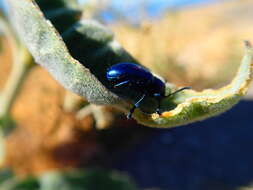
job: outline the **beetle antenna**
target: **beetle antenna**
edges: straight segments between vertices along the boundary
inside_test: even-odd
[[[177,93],[184,90],[191,89],[191,87],[184,87],[180,89],[179,89],[174,92],[173,92],[170,94],[164,97],[168,97],[172,96]]]

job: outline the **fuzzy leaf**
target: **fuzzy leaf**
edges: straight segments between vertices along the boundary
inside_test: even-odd
[[[113,34],[105,27],[94,21],[80,21],[73,23],[75,20],[70,21],[73,25],[65,31],[66,26],[62,27],[58,17],[51,18],[47,11],[44,9],[45,17],[33,0],[8,0],[11,11],[11,18],[16,29],[37,62],[47,69],[64,87],[86,98],[89,102],[99,104],[107,104],[120,106],[123,110],[128,111],[131,106],[127,100],[123,100],[106,88],[108,84],[105,80],[105,72],[108,66],[124,61],[135,61],[114,39]],[[230,108],[240,100],[247,90],[252,77],[252,49],[248,42],[246,45],[246,53],[236,77],[231,84],[218,90],[205,90],[201,92],[197,92],[193,90],[186,90],[171,97],[166,99],[162,103],[163,114],[160,116],[157,114],[146,114],[137,109],[133,116],[137,121],[147,126],[160,127],[172,127],[182,125],[207,118],[223,112]],[[154,107],[151,99],[144,102],[142,107]],[[178,88],[168,83],[166,91],[170,92]],[[50,23],[53,22],[54,26]]]
[[[28,177],[22,180],[17,177],[11,173],[10,174],[4,171],[1,171],[1,176],[3,179],[0,184],[0,190],[39,190],[39,183],[37,179],[33,177]]]
[[[33,177],[19,178],[12,173],[11,171],[2,169],[0,172],[0,190],[55,190],[59,189],[64,190],[102,190],[106,189],[115,190],[137,190],[136,185],[130,180],[128,176],[120,174],[116,172],[106,171],[101,169],[85,170],[86,171],[79,170],[75,170],[66,172],[56,171],[46,172],[38,178]]]
[[[101,170],[82,171],[75,170],[77,171],[65,172],[50,172],[46,173],[40,177],[40,185],[41,185],[40,189],[43,190],[57,190],[55,189],[70,190],[74,189],[77,190],[102,190],[106,189],[115,190],[137,190],[137,188],[131,181],[128,177],[114,172],[110,172]]]
[[[50,22],[44,18],[42,13],[34,1],[28,0],[8,0],[11,16],[10,18],[20,37],[25,43],[32,54],[36,62],[38,63],[48,70],[56,80],[57,80],[66,88],[86,98],[90,103],[105,104],[111,104],[119,102],[119,98],[104,87],[89,70],[82,65],[70,55],[64,43],[58,33]]]
[[[165,111],[168,108],[164,107],[165,112],[160,116],[157,114],[147,115],[140,112],[136,113],[136,119],[141,123],[145,125],[163,128],[168,127],[172,127],[189,123],[196,121],[205,119],[209,117],[217,115],[229,109],[234,105],[244,96],[248,89],[252,80],[253,74],[253,60],[252,62],[253,51],[252,47],[250,43],[246,41],[245,44],[246,49],[245,54],[238,71],[235,77],[232,82],[228,85],[220,89],[215,90],[209,89],[205,90],[201,92],[197,92],[193,90],[187,90],[173,97],[173,99],[168,99],[163,102],[164,105],[169,105],[172,101],[176,106],[174,109]]]
[[[1,169],[0,172],[0,185],[6,181],[7,180],[13,177],[13,173],[8,169]]]

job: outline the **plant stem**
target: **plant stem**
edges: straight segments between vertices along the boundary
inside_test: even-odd
[[[32,67],[34,65],[32,57],[26,49],[22,47],[19,52],[17,51],[13,51],[13,63],[11,72],[9,77],[3,89],[0,94],[0,119],[5,120],[5,123],[0,124],[0,167],[4,167],[5,157],[5,138],[6,131],[10,130],[10,128],[14,127],[9,123],[10,117],[10,111],[13,104],[17,96],[21,86],[25,78]]]
[[[10,110],[15,100],[19,90],[27,74],[30,70],[34,64],[31,56],[28,51],[24,48],[21,48],[19,52],[18,51],[18,56],[14,55],[14,57],[12,69],[9,78],[0,94],[0,118],[9,115]]]

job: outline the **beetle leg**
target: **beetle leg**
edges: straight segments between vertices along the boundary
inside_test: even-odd
[[[161,99],[159,99],[158,102],[158,106],[156,110],[156,113],[160,115],[162,114],[160,109],[161,105]]]
[[[126,81],[124,81],[119,83],[115,85],[114,84],[114,88],[121,86],[123,86],[129,83],[131,81],[128,80]]]
[[[130,110],[127,116],[127,119],[131,119],[133,113],[135,109],[139,107],[139,105],[144,98],[145,98],[146,94],[143,94],[142,96],[134,105]]]
[[[154,96],[156,98],[158,105],[156,111],[157,114],[161,115],[161,110],[160,109],[161,105],[161,101],[164,96],[159,93],[155,93]]]
[[[130,110],[127,116],[127,119],[131,119],[132,117],[132,115],[134,111],[136,108],[135,104]]]

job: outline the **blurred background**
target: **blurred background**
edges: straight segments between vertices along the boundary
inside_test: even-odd
[[[88,104],[83,99],[64,90],[45,70],[38,66],[34,66],[28,74],[19,91],[11,109],[11,114],[16,127],[7,137],[6,144],[6,166],[12,169],[16,175],[23,177],[29,175],[38,176],[45,172],[57,169],[66,170],[73,168],[104,168],[127,174],[140,189],[149,188],[155,188],[167,190],[227,190],[242,189],[250,186],[253,181],[253,155],[252,151],[253,141],[253,88],[251,88],[245,99],[229,111],[217,117],[185,126],[171,129],[153,129],[138,125],[134,120],[126,120],[125,116],[113,108],[95,107],[96,112],[101,114],[81,114],[79,108]],[[130,0],[126,1],[108,0],[79,0],[80,5],[84,11],[84,18],[94,18],[106,24],[115,34],[117,39],[123,46],[127,50],[143,64],[170,82],[183,86],[191,86],[198,91],[207,88],[218,88],[228,84],[235,74],[243,54],[243,40],[253,40],[253,0]],[[0,89],[3,89],[10,74],[13,59],[9,37],[1,33],[0,54]],[[5,2],[0,0],[1,12],[6,12]]]

